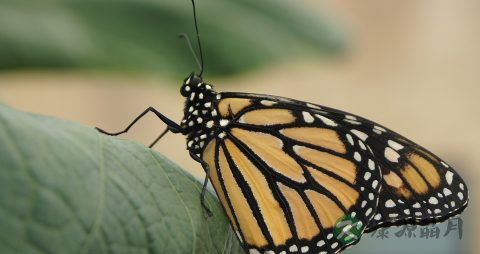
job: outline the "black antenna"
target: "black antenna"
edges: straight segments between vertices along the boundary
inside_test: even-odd
[[[188,46],[198,66],[199,70],[202,70],[202,67],[194,50],[192,46],[191,41],[189,37],[186,33],[181,33],[177,36],[180,38],[181,38],[185,39]]]
[[[196,9],[194,0],[191,0],[193,9],[194,21],[196,33],[198,46],[199,48],[200,58],[201,66],[199,76],[201,77],[203,73],[204,67],[203,54],[201,45],[200,38],[197,21],[196,13]]]

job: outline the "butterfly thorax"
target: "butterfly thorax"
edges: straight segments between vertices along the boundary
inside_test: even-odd
[[[216,108],[216,101],[220,99],[218,94],[212,89],[212,85],[203,82],[202,78],[193,74],[185,79],[181,88],[180,92],[186,99],[184,109],[184,116],[181,122],[181,126],[185,135],[187,135],[187,149],[196,153],[198,153],[202,151],[207,141],[214,135],[217,124],[220,118],[218,115]]]

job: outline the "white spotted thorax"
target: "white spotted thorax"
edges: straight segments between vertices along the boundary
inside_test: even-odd
[[[202,78],[192,73],[185,79],[180,91],[182,96],[186,97],[184,109],[184,116],[181,122],[181,126],[185,135],[187,135],[187,149],[197,154],[202,151],[207,141],[225,125],[224,121],[219,116],[215,107],[216,103],[220,98],[220,95],[214,91],[212,85],[203,82]]]

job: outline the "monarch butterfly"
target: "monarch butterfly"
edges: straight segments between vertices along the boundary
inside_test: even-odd
[[[451,167],[431,152],[389,129],[359,116],[324,106],[270,95],[228,92],[217,92],[202,79],[203,63],[194,4],[192,0],[201,62],[199,75],[193,73],[184,79],[180,92],[186,98],[183,120],[179,125],[151,107],[138,116],[124,131],[114,133],[98,130],[109,135],[118,135],[125,132],[149,111],[154,113],[169,127],[153,142],[152,146],[169,131],[186,135],[187,149],[193,159],[201,163],[207,175],[201,195],[203,208],[208,212],[203,200],[206,183],[210,180],[238,238],[249,253],[281,254],[292,253],[336,253],[358,242],[360,238],[347,243],[337,240],[333,233],[336,220],[345,215],[357,218],[365,232],[392,225],[413,224],[423,225],[443,221],[462,212],[468,204],[468,190],[463,180]]]

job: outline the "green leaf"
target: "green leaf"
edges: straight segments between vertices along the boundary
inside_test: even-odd
[[[91,128],[61,119],[20,112],[0,104],[0,246],[2,253],[176,253],[241,253],[241,247],[232,232],[222,209],[213,195],[207,192],[206,201],[215,216],[206,219],[200,204],[199,196],[201,184],[190,175],[161,155],[135,142],[101,135]]]
[[[191,2],[187,0],[53,0],[26,1],[22,0],[5,0],[0,2],[0,69],[37,68],[80,68],[125,71],[150,71],[169,75],[176,79],[182,78],[197,67],[185,42],[177,38],[178,34],[184,32],[188,33],[196,47]],[[344,39],[338,28],[323,18],[322,13],[317,13],[310,10],[300,2],[280,0],[240,0],[234,1],[211,0],[197,2],[198,19],[208,75],[227,75],[246,71],[282,59],[303,55],[322,55],[340,52],[344,45]]]

